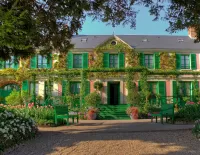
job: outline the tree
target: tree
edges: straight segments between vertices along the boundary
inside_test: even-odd
[[[136,13],[132,7],[133,3],[133,0],[80,0],[73,1],[69,0],[5,0],[1,0],[0,3],[0,58],[7,59],[12,55],[28,56],[36,51],[36,49],[40,49],[40,52],[43,54],[50,52],[55,49],[61,52],[66,52],[74,46],[70,44],[70,40],[74,34],[77,34],[85,20],[86,16],[92,16],[96,20],[100,20],[109,24],[112,24],[113,26],[121,24],[130,24],[131,27],[135,27],[135,19]]]
[[[167,30],[172,33],[187,28],[191,26],[195,28],[197,32],[197,37],[196,42],[200,42],[200,17],[199,19],[200,11],[200,2],[197,0],[186,1],[188,0],[113,0],[0,0],[0,58],[7,59],[12,55],[28,56],[34,53],[38,48],[42,54],[48,53],[55,49],[65,54],[74,45],[71,45],[70,40],[81,28],[87,16],[91,16],[95,20],[99,20],[108,24],[111,24],[113,27],[121,24],[126,25],[130,25],[131,28],[135,28],[137,11],[133,6],[140,5],[148,6],[151,15],[155,16],[155,20],[164,19],[169,21],[170,26]],[[163,11],[165,16],[161,16]]]

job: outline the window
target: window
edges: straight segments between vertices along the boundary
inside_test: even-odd
[[[47,68],[47,56],[38,55],[38,68]]]
[[[190,69],[190,56],[188,55],[181,55],[181,69]]]
[[[144,64],[147,68],[152,69],[154,68],[153,58],[153,54],[147,54],[145,55],[144,56],[144,60],[145,58],[144,63]]]
[[[70,83],[70,92],[73,94],[80,94],[80,87],[81,83],[79,82],[74,82]]]
[[[73,68],[82,68],[82,63],[83,65],[82,58],[82,54],[74,54],[73,57]]]
[[[35,92],[37,96],[39,93],[39,83],[37,82],[35,82]],[[32,81],[30,84],[30,94],[33,94],[34,83]]]
[[[109,64],[110,68],[118,68],[118,54],[110,54],[109,57]]]
[[[6,61],[5,62],[5,68],[12,68],[13,62],[14,64],[14,56],[11,56],[11,59],[10,59]]]
[[[11,84],[4,86],[4,88],[3,89],[7,91],[15,90],[19,90],[19,86],[15,84]]]
[[[179,94],[182,96],[190,96],[191,94],[191,82],[180,82],[179,89]]]

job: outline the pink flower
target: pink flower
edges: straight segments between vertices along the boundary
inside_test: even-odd
[[[28,109],[29,107],[31,109],[34,105],[34,103],[29,103],[28,105]]]

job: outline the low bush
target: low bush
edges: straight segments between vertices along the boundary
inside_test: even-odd
[[[14,110],[9,110],[1,106],[0,109],[0,152],[5,150],[5,149],[13,146],[20,143],[24,140],[30,139],[34,137],[36,137],[35,136],[37,132],[37,128],[35,123],[33,119],[25,117],[23,114],[24,113],[20,113]]]
[[[193,133],[196,137],[196,138],[200,140],[200,119],[196,121],[195,120],[195,124],[194,127],[192,131]]]
[[[200,119],[200,104],[186,104],[183,108],[179,109],[177,113],[175,113],[175,121],[191,122],[193,122],[199,119]]]
[[[5,98],[6,102],[6,104],[14,106],[19,105],[27,104],[30,100],[31,97],[30,96],[28,93],[29,92],[22,91],[22,92],[15,90],[13,90],[10,94],[10,95]]]
[[[101,103],[101,97],[99,93],[95,92],[88,94],[85,98],[85,102],[87,106],[92,107],[98,107]]]

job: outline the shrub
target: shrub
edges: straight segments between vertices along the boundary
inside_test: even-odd
[[[190,122],[194,122],[195,120],[200,119],[200,105],[198,104],[187,104],[189,105],[185,105],[183,108],[179,109],[179,110],[175,115],[175,120],[178,121]]]
[[[98,107],[99,105],[100,103],[101,105],[101,97],[99,93],[95,92],[88,94],[85,98],[86,105],[90,107]]]
[[[103,88],[103,83],[98,81],[97,80],[94,84],[94,88],[99,91]]]
[[[37,131],[37,128],[35,122],[31,119],[23,116],[23,114],[15,112],[16,111],[6,109],[2,107],[0,107],[0,151],[4,151],[7,148],[17,144],[25,140],[32,138],[36,135]]]
[[[29,102],[30,101],[30,97],[28,93],[29,92],[22,91],[22,92],[15,90],[13,90],[10,94],[10,95],[5,98],[6,102],[6,104],[14,106],[16,105],[25,104]]]
[[[196,137],[196,138],[200,140],[200,119],[196,121],[195,120],[195,125],[192,131],[193,133]]]

